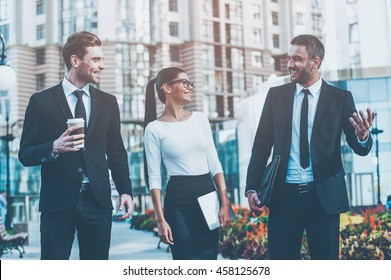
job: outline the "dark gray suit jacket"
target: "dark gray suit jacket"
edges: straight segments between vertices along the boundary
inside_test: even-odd
[[[40,211],[62,211],[71,209],[75,204],[79,194],[83,172],[88,175],[94,196],[101,207],[107,209],[112,209],[111,192],[108,169],[112,170],[111,174],[119,194],[127,194],[132,195],[127,156],[120,132],[119,108],[115,97],[91,86],[90,90],[91,100],[91,112],[85,142],[85,151],[59,154],[58,158],[54,159],[51,154],[53,142],[67,129],[67,119],[73,118],[61,84],[34,94],[31,97],[26,111],[23,130],[20,146],[19,159],[23,165],[28,166],[41,165]]]
[[[350,123],[349,119],[356,110],[352,95],[349,91],[343,90],[332,86],[323,81],[314,121],[310,145],[312,156],[313,172],[316,192],[323,207],[329,214],[341,213],[349,210],[349,206],[341,157],[341,132],[345,133],[347,142],[356,154],[363,156],[368,154],[372,145],[372,140],[370,136],[364,148],[359,144],[353,127]],[[277,87],[271,88],[268,92],[255,138],[247,174],[246,191],[256,190],[260,183],[268,159],[273,148],[273,158],[277,155],[281,155],[281,161],[277,176],[277,188],[285,182],[292,138],[292,118],[294,93],[296,88],[294,82]],[[278,197],[272,194],[272,204]]]

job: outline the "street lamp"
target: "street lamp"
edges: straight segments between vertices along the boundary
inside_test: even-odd
[[[14,70],[10,67],[6,65],[5,61],[6,57],[5,52],[5,44],[4,39],[2,34],[0,32],[0,38],[2,45],[2,51],[0,55],[0,91],[7,91],[13,86],[16,81],[16,75]],[[10,132],[9,117],[9,111],[7,107],[6,112],[6,135],[0,137],[5,142],[6,154],[6,192],[8,200],[10,199],[10,152],[9,143],[14,140],[14,135]],[[7,229],[11,228],[11,222],[12,214],[11,216],[12,206],[10,200],[7,204],[7,211],[5,225]]]
[[[381,203],[380,194],[380,176],[379,157],[379,147],[378,134],[380,134],[384,132],[383,130],[379,129],[378,128],[377,119],[378,119],[376,115],[375,117],[375,125],[376,125],[371,131],[372,134],[376,136],[375,144],[376,142],[375,149],[376,158],[377,172],[377,197],[378,201],[377,204],[383,204]]]

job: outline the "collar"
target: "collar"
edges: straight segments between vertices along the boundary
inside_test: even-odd
[[[309,87],[307,88],[310,92],[313,97],[314,95],[314,97],[320,93],[320,91],[322,84],[322,78],[319,78],[316,82]],[[303,86],[298,83],[296,83],[296,93],[294,93],[298,96],[304,88]]]
[[[62,82],[62,86],[66,97],[72,95],[75,90],[82,90],[88,95],[86,96],[90,96],[90,94],[89,90],[90,86],[88,82],[84,87],[80,89],[73,85],[65,76]]]

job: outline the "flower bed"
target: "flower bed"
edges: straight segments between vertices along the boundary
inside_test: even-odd
[[[360,214],[348,213],[341,214],[340,235],[340,259],[353,260],[391,259],[391,212],[386,213],[383,206],[379,206],[375,208],[368,207],[361,211]],[[220,231],[219,246],[219,251],[224,258],[235,259],[252,259],[254,260],[267,259],[268,251],[267,243],[268,211],[264,211],[258,216],[252,213],[246,208],[234,207],[237,219],[228,226]],[[145,214],[132,215],[132,227],[136,229],[151,231],[156,227],[156,222],[153,210],[147,210]],[[301,259],[309,259],[308,244],[304,235],[301,253]]]
[[[355,214],[347,213],[341,215],[340,254],[340,259],[358,260],[359,259],[391,259],[391,213],[385,213],[384,207],[380,206],[375,208],[368,208],[359,215]],[[219,248],[222,256],[226,258],[235,259],[243,258],[246,259],[267,259],[267,234],[268,214],[267,210],[257,216],[250,214],[249,210],[244,208],[236,208],[237,219],[229,226],[221,231]],[[309,259],[308,244],[304,235],[301,251],[301,259]]]

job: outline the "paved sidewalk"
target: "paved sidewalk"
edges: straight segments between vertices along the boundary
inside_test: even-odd
[[[113,222],[111,242],[109,260],[171,260],[172,258],[170,252],[166,252],[167,245],[163,244],[161,249],[157,249],[158,239],[153,233],[130,229],[130,224],[127,222]],[[22,259],[19,258],[19,252],[14,250],[13,253],[6,254],[0,257],[3,260],[11,259],[26,260],[40,260],[40,240],[39,223],[33,222],[28,224],[29,241],[29,245],[25,246],[25,253]],[[79,255],[76,236],[72,251],[70,260],[79,260],[78,253]]]

